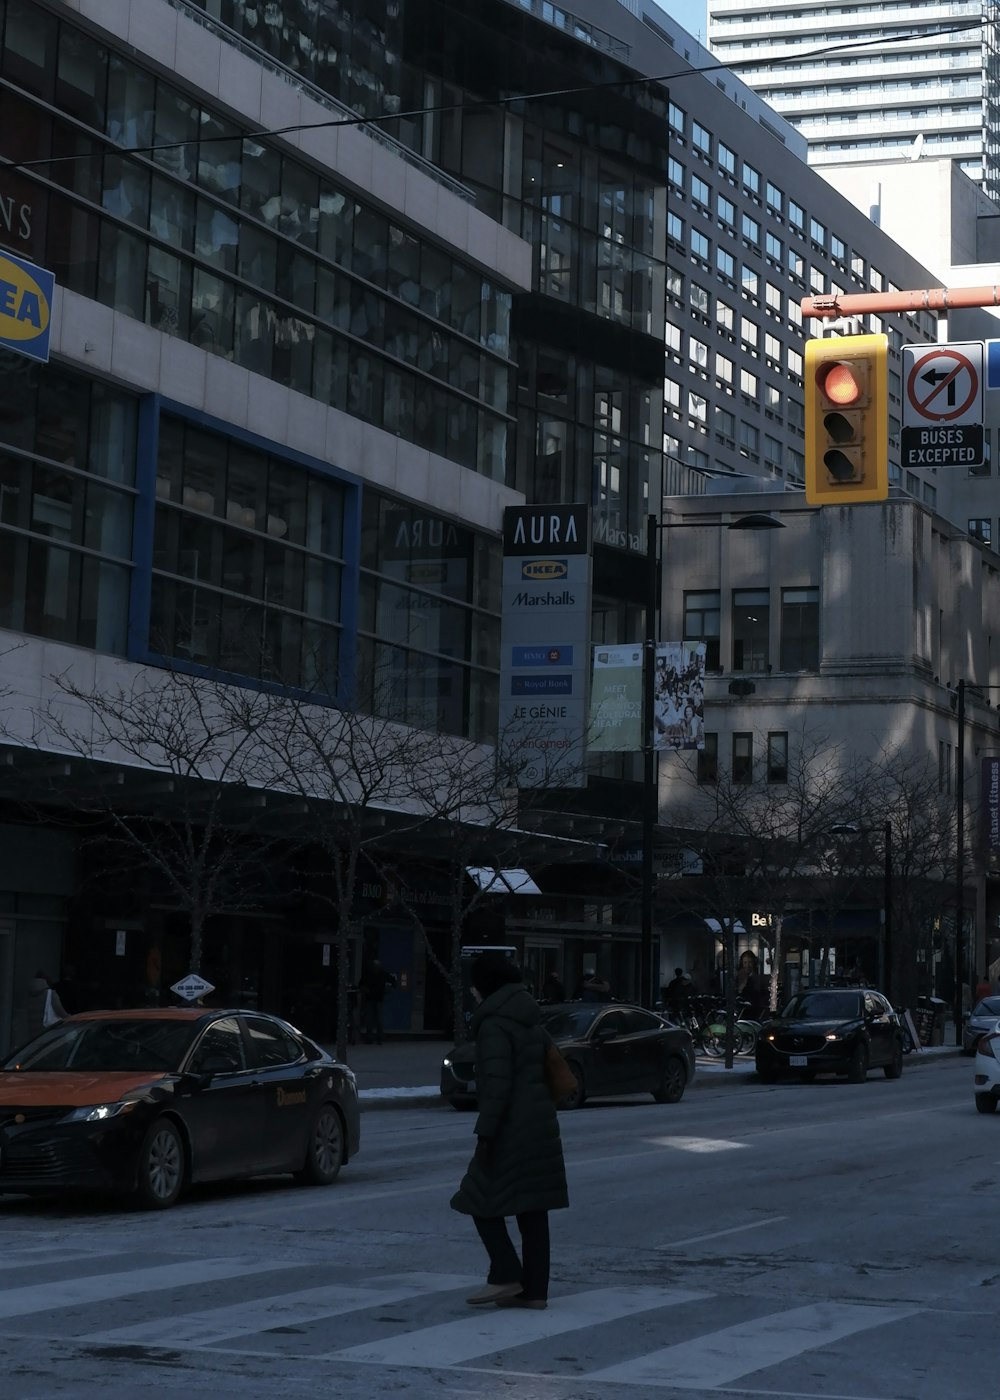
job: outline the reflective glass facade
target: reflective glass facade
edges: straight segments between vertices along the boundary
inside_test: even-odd
[[[126,652],[136,468],[137,404],[132,397],[54,366],[45,368],[18,355],[0,353],[0,627],[118,654]]]
[[[300,0],[267,7],[241,0],[196,0],[203,10],[280,63],[364,115],[409,113],[379,126],[476,192],[476,206],[533,244],[534,293],[515,304],[519,418],[515,485],[534,501],[591,501],[597,542],[641,550],[644,521],[662,480],[667,132],[667,101],[662,89],[631,86],[623,97],[610,84],[631,75],[610,52],[591,52],[582,68],[579,43],[560,32],[558,7],[478,1],[474,6],[442,0],[407,0],[391,5],[360,0],[327,0],[320,6]],[[511,92],[565,90],[564,96],[512,104]],[[579,90],[588,83],[608,84],[595,94]]]
[[[3,40],[0,79],[0,155],[31,167],[3,176],[3,205],[12,200],[11,228],[0,229],[0,241],[54,271],[60,284],[500,481],[509,477],[510,293],[274,144],[254,140],[217,112],[29,0],[0,0]]]

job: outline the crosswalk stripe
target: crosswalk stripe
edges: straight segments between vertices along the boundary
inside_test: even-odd
[[[711,1391],[733,1383],[755,1371],[765,1369],[864,1330],[885,1326],[915,1314],[917,1307],[893,1308],[863,1305],[817,1303],[753,1319],[587,1373],[580,1380],[663,1385],[666,1379],[672,1387]]]
[[[427,1295],[434,1291],[442,1292],[475,1286],[480,1280],[468,1276],[415,1274],[378,1279],[358,1287],[329,1285],[269,1296],[96,1332],[76,1340],[90,1344],[129,1344],[167,1347],[174,1349],[208,1347],[291,1324],[301,1325]]]
[[[406,1366],[449,1367],[499,1351],[617,1320],[637,1313],[706,1299],[712,1295],[691,1290],[625,1286],[598,1289],[554,1299],[546,1311],[537,1311],[489,1307],[469,1318],[413,1331],[327,1353],[323,1359]]]
[[[37,1313],[87,1305],[116,1298],[276,1271],[279,1267],[272,1263],[243,1263],[231,1260],[200,1259],[106,1274],[99,1274],[70,1279],[61,1278],[47,1283],[19,1287],[0,1292],[0,1319],[10,1319]]]

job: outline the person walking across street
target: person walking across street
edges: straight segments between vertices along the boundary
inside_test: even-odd
[[[478,1146],[450,1206],[457,1212],[471,1216],[490,1259],[486,1286],[466,1299],[469,1304],[540,1309],[547,1307],[550,1261],[549,1211],[568,1207],[568,1194],[558,1117],[545,1077],[545,1057],[549,1038],[541,1023],[541,1010],[522,984],[520,971],[502,955],[486,952],[475,958],[471,972],[473,993],[479,1003],[471,1021],[476,1047],[475,1059],[479,1109],[475,1127]],[[521,1240],[520,1258],[509,1236],[506,1219],[515,1216]]]
[[[380,1045],[383,1040],[383,1005],[387,987],[396,987],[396,977],[383,968],[377,957],[372,959],[359,980],[358,987],[361,998],[362,1026],[362,1034],[365,1042],[370,1043],[374,1040]]]

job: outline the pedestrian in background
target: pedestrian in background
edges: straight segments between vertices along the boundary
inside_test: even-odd
[[[64,1018],[67,1014],[58,994],[54,989],[46,973],[39,969],[29,984],[26,1008],[26,1024],[28,1039],[33,1039],[49,1026]]]
[[[562,982],[554,968],[549,968],[541,988],[541,1000],[545,1002],[556,1003],[565,1001],[565,990]]]
[[[471,971],[472,990],[478,1005],[470,1021],[476,1044],[475,1060],[479,1110],[475,1128],[478,1146],[450,1206],[459,1213],[471,1215],[490,1260],[486,1287],[467,1298],[468,1304],[544,1309],[547,1305],[550,1264],[549,1210],[568,1207],[568,1194],[557,1112],[546,1081],[544,1064],[549,1038],[541,1023],[541,1010],[522,984],[520,969],[501,954],[486,952],[475,958]],[[510,1237],[505,1219],[515,1216],[522,1241],[520,1258]]]
[[[383,1005],[387,987],[396,987],[396,977],[381,966],[380,960],[376,956],[371,961],[359,980],[358,987],[362,1005],[362,1034],[366,1043],[371,1043],[374,1039],[378,1044],[382,1043],[384,1030],[383,1021]]]

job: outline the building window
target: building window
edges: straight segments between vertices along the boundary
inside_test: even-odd
[[[741,279],[743,291],[748,298],[756,300],[759,294],[759,275],[755,269],[744,263],[741,269]]]
[[[732,767],[731,774],[733,785],[748,785],[752,783],[753,769],[753,735],[748,732],[735,732],[732,736]]]
[[[717,195],[717,216],[720,223],[731,229],[735,228],[736,209],[732,201],[731,201],[721,194]]]
[[[767,782],[774,784],[785,784],[788,780],[788,732],[772,732],[768,734],[767,759]]]
[[[697,751],[697,781],[699,785],[715,785],[718,781],[718,732],[703,732],[704,747]]]
[[[780,666],[782,671],[819,671],[819,591],[818,587],[783,588],[781,598],[781,653]]]
[[[741,231],[743,239],[755,246],[759,246],[760,240],[760,225],[758,221],[752,218],[748,214],[743,214],[741,218]]]
[[[717,671],[720,665],[720,621],[721,613],[720,592],[716,590],[684,593],[684,641],[704,641],[706,645],[706,669]]]
[[[810,218],[810,237],[812,242],[822,247],[826,247],[826,239],[827,231],[824,225],[815,218]]]
[[[734,152],[720,141],[717,145],[718,164],[725,173],[731,176],[735,176],[737,158]]]
[[[685,166],[672,156],[668,158],[668,182],[680,190],[683,190],[685,186]]]
[[[708,261],[710,252],[710,243],[708,238],[693,226],[690,230],[690,246],[691,252],[694,257],[703,261]]]
[[[0,377],[4,386],[0,416],[0,442],[10,447],[0,459],[0,627],[121,656],[126,652],[129,592],[132,580],[132,534],[138,413],[136,398],[52,364],[46,367],[5,351],[0,353]]]
[[[719,274],[728,280],[734,280],[735,274],[735,258],[720,245],[717,245],[716,254],[716,267]]]
[[[744,162],[743,167],[743,184],[745,189],[753,196],[759,196],[761,179],[760,173],[748,163]]]
[[[769,592],[765,590],[734,590],[732,609],[733,653],[733,670],[740,671],[763,672],[769,668],[769,639],[770,605]]]
[[[766,238],[766,250],[767,256],[780,264],[783,257],[783,247],[782,240],[772,233],[767,231]]]
[[[788,219],[790,224],[799,231],[804,231],[805,221],[805,212],[794,200],[789,200],[788,205]]]
[[[748,397],[756,400],[758,396],[758,388],[759,384],[758,377],[749,371],[741,368],[740,373],[740,388],[742,393]]]
[[[730,333],[734,332],[735,322],[735,314],[734,309],[720,299],[716,299],[716,322],[720,329]]]
[[[777,187],[769,181],[766,184],[766,199],[769,210],[780,215],[783,208],[783,192]]]
[[[711,133],[696,121],[692,119],[692,146],[707,156],[711,156]]]
[[[711,201],[711,189],[709,185],[697,175],[692,174],[691,181],[691,197],[693,201],[708,209]]]
[[[978,518],[976,519],[970,519],[968,523],[968,529],[971,536],[987,546],[991,545],[991,518]]]
[[[668,106],[668,122],[671,129],[682,136],[684,135],[686,123],[686,115],[683,109],[671,101]]]
[[[684,221],[674,211],[669,211],[667,215],[667,233],[668,237],[680,243],[684,241]]]

